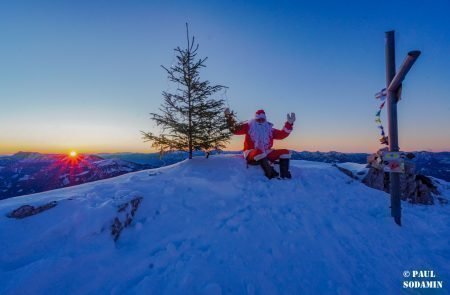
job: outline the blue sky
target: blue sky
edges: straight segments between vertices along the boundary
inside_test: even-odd
[[[270,120],[281,127],[287,112],[297,112],[297,121],[292,136],[276,145],[301,150],[373,151],[380,147],[378,141],[379,134],[373,119],[379,103],[372,96],[385,85],[384,32],[395,28],[398,67],[409,50],[418,49],[423,52],[404,83],[403,99],[399,105],[400,147],[405,150],[450,150],[450,57],[450,1],[316,1],[157,1],[2,1],[0,8],[0,153],[10,153],[20,150],[48,152],[63,152],[73,149],[83,152],[150,151],[148,144],[142,143],[139,130],[156,131],[147,113],[156,111],[162,100],[161,91],[173,89],[160,65],[171,65],[175,58],[173,48],[185,45],[185,22],[189,22],[191,31],[200,43],[199,55],[209,57],[203,77],[213,82],[230,86],[225,96],[241,119],[250,118],[257,109],[264,108]],[[234,138],[229,149],[239,149],[243,138]]]

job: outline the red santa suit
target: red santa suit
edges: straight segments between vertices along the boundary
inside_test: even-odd
[[[274,139],[275,140],[281,140],[287,137],[293,129],[293,124],[286,122],[282,130],[274,129],[272,123],[266,121],[265,112],[262,110],[258,110],[255,115],[256,118],[235,127],[233,131],[234,135],[245,135],[244,146],[244,155],[247,160],[252,161],[258,161],[266,157],[272,162],[280,158],[290,158],[290,151],[286,149],[272,149]],[[264,119],[264,123],[259,123],[256,119]]]

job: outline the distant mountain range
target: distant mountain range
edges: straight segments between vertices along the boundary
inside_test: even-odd
[[[70,157],[66,155],[52,154],[44,154],[28,152],[20,152],[10,156],[4,156],[0,157],[0,199],[30,194],[75,185],[108,178],[135,171],[152,168],[154,166],[134,163],[119,159],[107,159],[94,155],[79,155],[75,157]]]
[[[365,153],[343,153],[334,151],[326,152],[320,152],[318,151],[314,152],[304,151],[300,152],[292,151],[292,159],[297,160],[305,160],[321,162],[332,163],[340,163],[349,162],[358,163],[362,164],[367,163],[367,158],[369,154]]]
[[[424,175],[431,176],[450,182],[450,152],[443,152],[435,153],[423,151],[418,152],[414,152],[416,158],[412,160],[416,162],[416,171],[417,171]]]
[[[450,152],[436,152],[438,153],[424,151],[412,152],[416,156],[413,160],[416,164],[417,171],[424,175],[432,176],[436,178],[442,179],[450,182]],[[168,165],[178,162],[187,158],[187,153],[183,152],[167,153],[161,160],[158,152],[149,154],[141,153],[126,153],[98,154],[104,158],[116,158],[145,165],[150,165],[157,167]],[[292,151],[292,160],[305,160],[330,163],[339,163],[350,162],[362,164],[367,163],[368,153],[343,153],[334,151],[326,152]],[[238,151],[226,151],[227,154],[242,154]],[[197,157],[205,154],[201,152],[196,152],[195,154]]]
[[[73,157],[57,154],[44,154],[29,152],[20,152],[10,156],[0,156],[0,200],[7,198],[40,192],[108,178],[131,172],[147,169],[156,168],[176,163],[186,159],[188,155],[186,152],[176,152],[165,154],[161,159],[159,153],[121,153],[86,155],[80,155]],[[430,152],[414,152],[417,170],[422,174],[450,181],[450,152],[434,153]],[[368,154],[364,153],[316,152],[300,151],[292,153],[292,160],[305,160],[332,163],[341,163],[345,162],[366,163]],[[241,154],[236,151],[227,151],[226,154]],[[195,152],[194,156],[204,156],[203,152]]]
[[[159,167],[173,164],[179,162],[188,158],[188,152],[178,151],[164,154],[161,158],[159,153],[102,153],[97,155],[105,159],[121,159],[127,161],[144,165],[150,165],[154,167]],[[242,152],[236,151],[223,151],[222,154],[239,154]],[[193,154],[195,156],[205,156],[205,153],[200,151],[194,151]],[[218,153],[216,151],[211,152],[212,156],[213,155]]]

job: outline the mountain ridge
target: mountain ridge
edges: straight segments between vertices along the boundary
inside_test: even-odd
[[[29,152],[20,152],[10,156],[0,158],[0,200],[6,198],[35,193],[84,183],[108,178],[135,171],[151,168],[153,166],[133,163],[125,161],[121,159],[104,159],[96,155],[79,155],[75,157],[59,154],[44,154]]]
[[[120,153],[90,154],[78,155],[80,163],[74,162],[72,158],[62,154],[45,154],[34,152],[19,152],[10,156],[0,157],[0,199],[12,197],[74,185],[78,185],[84,183],[112,177],[126,173],[152,168],[156,168],[173,164],[182,161],[187,158],[187,152],[167,153],[162,159],[159,153]],[[416,152],[416,157],[417,173],[427,175],[450,182],[450,152],[437,153],[421,152]],[[349,162],[366,164],[368,154],[362,153],[343,153],[334,151],[326,152],[292,151],[292,159],[324,162],[329,163],[342,163]],[[237,151],[226,151],[221,154],[241,154]],[[72,170],[81,175],[68,177]],[[205,153],[197,151],[195,155],[200,156]]]

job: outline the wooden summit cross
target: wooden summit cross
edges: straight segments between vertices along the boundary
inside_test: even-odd
[[[389,31],[385,33],[386,43],[385,42],[386,65],[386,81],[387,103],[388,125],[388,132],[389,152],[399,153],[398,138],[397,109],[397,104],[401,97],[402,82],[409,71],[421,53],[419,50],[410,51],[401,66],[397,74],[396,75],[395,56],[395,44],[394,31]],[[399,173],[390,172],[390,183],[391,205],[391,215],[396,223],[401,226],[400,176]]]

